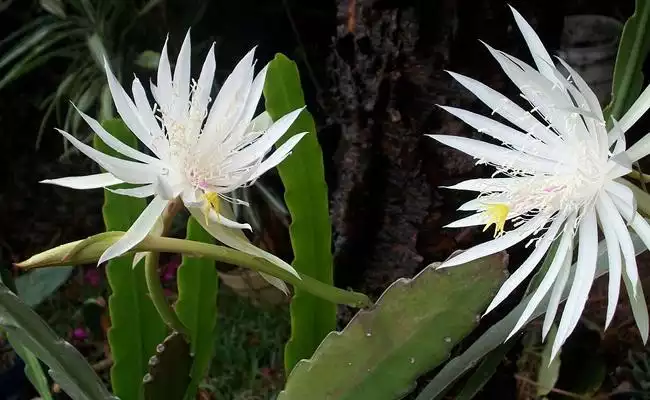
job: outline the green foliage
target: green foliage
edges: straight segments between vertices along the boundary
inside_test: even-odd
[[[636,6],[634,14],[630,17],[624,25],[617,55],[614,71],[612,90],[612,100],[605,110],[605,116],[607,121],[612,117],[618,120],[639,96],[643,83],[642,67],[650,48],[650,0],[636,0]]]
[[[195,355],[191,372],[192,379],[186,394],[186,399],[195,399],[196,391],[201,380],[205,375],[210,365],[214,349],[214,339],[217,317],[217,298],[218,276],[214,260],[189,256],[185,255],[177,273],[178,299],[175,309],[180,320],[187,328],[190,334],[191,352]],[[191,216],[188,221],[186,238],[190,240],[213,243],[214,239]]]
[[[27,377],[39,394],[42,400],[53,400],[50,390],[48,380],[41,366],[41,364],[37,357],[26,347],[22,345],[17,341],[12,343],[12,334],[8,334],[8,339],[16,353],[24,362],[25,366],[24,370]]]
[[[190,372],[192,368],[192,357],[190,353],[190,345],[182,335],[175,331],[163,341],[156,349],[156,354],[150,358],[149,365],[149,372],[143,377],[145,397],[146,400],[182,400],[191,381]]]
[[[450,360],[426,386],[415,400],[429,400],[440,399],[450,389],[452,384],[474,367],[487,355],[505,342],[507,346],[512,340],[504,342],[516,324],[532,295],[528,295],[514,309],[498,322],[494,324],[469,347],[461,354]],[[605,244],[602,240],[596,249],[597,255],[597,268],[594,280],[608,272],[607,252]],[[633,232],[629,232],[638,254],[645,249],[639,237]],[[531,317],[532,320],[546,313],[546,300],[541,302]],[[561,302],[566,300],[570,289],[566,288],[561,298]],[[575,263],[571,268],[575,272]]]
[[[293,267],[299,272],[310,276],[324,283],[333,284],[333,268],[331,250],[331,227],[329,219],[327,188],[325,181],[322,153],[317,139],[315,125],[311,115],[305,109],[277,145],[278,146],[296,133],[309,132],[297,145],[290,156],[277,167],[285,189],[285,201],[291,216],[290,234],[294,255]],[[297,288],[291,302],[292,333],[285,349],[285,370],[290,372],[299,360],[310,357],[321,341],[336,325],[336,308],[334,304],[318,298]],[[274,121],[287,113],[304,106],[304,99],[296,64],[280,53],[269,64],[264,91],[267,111]]]
[[[436,265],[431,265],[411,280],[401,279],[392,284],[382,295],[373,308],[359,312],[342,332],[332,332],[323,341],[311,359],[299,362],[290,375],[285,389],[279,396],[278,400],[309,399],[316,400],[320,399],[389,400],[401,398],[413,389],[417,377],[437,366],[447,358],[451,349],[477,325],[478,317],[493,296],[505,277],[504,254],[497,254],[455,268],[436,270]]]
[[[114,399],[108,392],[99,378],[85,359],[74,347],[56,335],[48,325],[28,306],[24,303],[4,285],[0,282],[0,313],[2,317],[0,324],[14,347],[19,352],[24,348],[32,352],[50,368],[49,372],[52,377],[73,400],[103,400]],[[29,376],[38,382],[37,387],[43,387],[44,381],[44,376]],[[36,372],[34,360],[27,356],[26,363],[28,367],[34,367],[31,372]]]
[[[22,275],[15,279],[15,283],[18,295],[28,306],[33,307],[37,306],[44,300],[51,295],[62,285],[66,282],[72,273],[73,267],[59,267],[55,268],[48,268],[31,271]]]
[[[141,17],[162,1],[158,0],[115,1],[105,0],[91,2],[87,0],[40,0],[42,14],[0,42],[0,91],[6,86],[55,59],[65,60],[69,67],[62,76],[56,90],[47,97],[41,106],[44,113],[36,144],[38,148],[47,121],[55,113],[58,123],[75,136],[82,120],[70,105],[70,100],[82,111],[86,112],[95,109],[104,110],[103,118],[112,118],[112,105],[110,97],[101,96],[108,89],[104,72],[103,58],[108,58],[117,77],[129,72],[130,64],[125,65],[125,61],[136,59],[134,45],[129,35],[132,30],[142,27]],[[68,144],[63,142],[67,152]]]
[[[156,311],[148,295],[142,262],[136,268],[132,267],[133,255],[126,255],[107,262],[106,273],[112,292],[109,298],[109,308],[112,326],[108,333],[108,338],[114,362],[111,372],[111,377],[114,393],[123,400],[141,399],[143,395],[142,378],[147,372],[147,362],[154,353],[156,347],[166,336],[166,327]],[[146,206],[146,201],[142,199],[118,195],[105,190],[105,201],[102,209],[107,230],[127,230]],[[138,141],[120,120],[109,120],[102,124],[107,131],[120,140],[134,147]],[[95,137],[94,144],[97,149],[111,155],[117,156],[116,152],[106,146],[99,138]]]

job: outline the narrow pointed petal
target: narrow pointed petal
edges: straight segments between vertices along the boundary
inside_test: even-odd
[[[480,160],[491,164],[534,173],[555,173],[559,168],[560,164],[552,161],[525,154],[490,144],[480,141],[459,136],[443,135],[426,135],[442,143],[455,148]]]
[[[169,60],[167,47],[168,43],[168,38],[167,36],[162,50],[157,73],[156,91],[151,91],[154,93],[157,102],[166,113],[171,111],[173,95],[172,80],[171,69]]]
[[[629,224],[639,236],[642,240],[647,248],[650,247],[650,227],[643,217],[637,213],[632,211],[628,204],[624,203],[619,197],[602,194],[603,205],[607,210],[607,217],[611,219],[621,246],[625,262],[625,275],[629,278],[632,283],[632,287],[636,287],[636,284],[639,279],[638,271],[633,244],[626,225],[621,216],[627,220]]]
[[[470,91],[485,104],[497,113],[522,130],[529,133],[538,139],[550,145],[561,145],[562,141],[557,135],[545,126],[532,115],[498,92],[480,82],[468,77],[452,72],[448,72],[453,78]]]
[[[539,72],[551,81],[555,82],[555,76],[553,72],[554,64],[550,56],[536,33],[533,29],[517,10],[510,6],[510,8],[514,16],[516,23],[526,42]]]
[[[627,132],[646,112],[650,107],[650,86],[647,86],[633,104],[624,115],[620,119],[619,123],[623,132]]]
[[[151,145],[147,147],[160,159],[166,159],[168,152],[168,142],[154,114],[144,89],[140,80],[136,78],[133,82],[132,88],[135,104],[142,122],[149,132],[151,136]]]
[[[111,148],[125,156],[144,163],[162,166],[162,162],[158,159],[143,153],[124,143],[105,130],[96,120],[90,117],[78,109],[74,107],[84,120],[90,127],[94,133],[98,135],[103,142]]]
[[[252,180],[256,179],[272,168],[273,168],[279,164],[287,157],[288,157],[293,149],[298,143],[308,132],[304,132],[295,135],[290,138],[286,141],[269,156],[268,158],[263,161],[253,175]]]
[[[168,203],[168,201],[156,196],[149,204],[136,220],[126,233],[103,253],[98,262],[100,264],[111,259],[118,257],[126,253],[143,240],[155,224],[157,219],[164,210]]]
[[[559,274],[561,268],[565,265],[565,261],[570,248],[574,233],[573,228],[576,219],[576,215],[574,212],[567,220],[564,225],[564,229],[554,257],[548,269],[538,287],[535,291],[521,315],[515,326],[507,338],[509,338],[523,327],[528,321],[532,314],[537,308],[540,303],[551,289]]]
[[[151,196],[155,193],[155,188],[154,184],[150,184],[132,188],[121,189],[117,189],[105,188],[113,193],[132,197],[141,198],[145,198]]]
[[[175,92],[172,116],[176,119],[181,118],[186,112],[189,105],[190,96],[191,62],[191,51],[190,30],[188,29],[180,50],[175,67],[173,78],[173,87]]]
[[[159,172],[159,168],[146,164],[129,161],[107,155],[81,142],[66,132],[58,129],[56,130],[73,144],[77,149],[97,163],[117,178],[125,182],[136,184],[150,183],[154,181]]]
[[[488,314],[506,298],[518,286],[529,276],[545,255],[556,236],[565,219],[564,215],[557,215],[554,219],[546,232],[539,240],[535,248],[529,256],[503,284],[487,308],[484,314]]]
[[[219,241],[226,245],[235,249],[257,257],[261,257],[292,274],[299,278],[301,277],[293,267],[277,257],[251,244],[241,230],[229,228],[221,224],[205,224],[205,219],[202,214],[200,208],[194,207],[190,207],[189,211],[207,232],[208,232]],[[227,204],[222,204],[220,210],[225,217],[232,217],[232,212]]]
[[[116,109],[124,122],[127,126],[136,136],[140,141],[144,143],[147,147],[151,148],[152,136],[148,129],[146,128],[141,119],[135,105],[118,81],[111,70],[107,61],[105,65],[106,74],[109,87]]]
[[[225,226],[229,228],[244,229],[251,231],[253,230],[250,225],[246,223],[239,223],[227,218],[223,214],[218,213],[211,209],[208,215],[209,220],[214,223],[218,223]]]
[[[210,95],[216,69],[216,63],[214,51],[214,42],[210,48],[208,53],[205,58],[199,78],[197,82],[196,90],[193,93],[191,114],[202,114],[206,112],[210,97]]]
[[[458,190],[462,190],[482,192],[495,191],[504,191],[517,185],[525,185],[530,182],[534,181],[535,177],[514,177],[510,178],[487,178],[471,179],[463,181],[455,185],[449,186],[441,186],[444,188]]]
[[[578,322],[586,303],[590,289],[594,279],[596,267],[597,253],[594,249],[598,247],[598,234],[595,210],[593,208],[585,211],[578,229],[578,239],[579,243],[575,277],[565,305],[564,310],[552,348],[552,358],[554,358],[562,345],[574,329]]]
[[[159,175],[156,177],[156,181],[154,182],[153,186],[155,193],[162,197],[163,199],[168,200],[173,200],[180,193],[175,193],[172,187],[171,187],[166,179]]]
[[[463,264],[506,249],[520,242],[545,225],[549,218],[547,215],[538,215],[533,218],[514,230],[510,231],[495,239],[477,245],[443,262],[438,268],[445,268]]]
[[[488,218],[486,217],[484,213],[480,212],[479,213],[473,214],[464,218],[457,220],[448,224],[443,227],[447,228],[455,228],[484,225],[488,222]]]
[[[110,173],[102,173],[83,176],[75,176],[52,179],[41,180],[40,183],[51,184],[76,189],[84,190],[88,189],[103,188],[123,183],[123,181],[117,178]]]
[[[245,131],[249,132],[260,132],[268,130],[273,124],[273,121],[268,112],[264,111],[254,118],[252,120]]]
[[[573,245],[571,241],[570,244],[569,249],[557,276],[552,289],[543,323],[542,332],[542,339],[545,340],[555,319],[563,293],[571,271],[571,264],[573,253]]]
[[[259,272],[261,277],[270,284],[278,289],[286,295],[287,295],[291,294],[286,284],[282,280],[271,275]]]
[[[554,160],[559,155],[552,151],[550,147],[544,143],[522,132],[498,122],[494,120],[472,112],[458,108],[445,106],[440,106],[441,108],[457,117],[478,131],[494,138],[518,150],[528,154]]]
[[[605,330],[609,326],[615,313],[620,291],[622,268],[621,252],[618,238],[616,232],[615,223],[612,216],[608,214],[612,209],[605,205],[601,195],[597,201],[596,208],[605,239],[607,249],[609,277],[608,288],[608,301],[606,315]]]

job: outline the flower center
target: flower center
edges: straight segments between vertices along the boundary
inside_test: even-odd
[[[218,193],[214,192],[203,192],[202,198],[205,202],[203,206],[202,205],[202,210],[205,216],[205,221],[207,226],[209,223],[209,214],[212,209],[219,215],[220,203],[220,199]]]
[[[483,230],[485,232],[491,225],[495,225],[495,230],[494,237],[498,237],[504,233],[504,226],[508,216],[510,208],[507,204],[501,203],[495,203],[491,204],[486,204],[484,212],[488,219],[488,220]]]

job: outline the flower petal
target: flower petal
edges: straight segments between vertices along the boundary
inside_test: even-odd
[[[223,215],[219,213],[212,209],[209,210],[208,218],[210,221],[218,223],[228,228],[245,229],[252,231],[252,229],[250,225],[246,223],[240,223],[227,218]]]
[[[211,90],[214,79],[216,64],[214,50],[214,42],[210,48],[208,53],[205,58],[196,87],[192,95],[192,100],[191,104],[190,115],[205,115],[209,103]],[[198,135],[198,132],[192,132],[193,135]],[[199,124],[198,129],[200,130],[201,126]]]
[[[469,90],[496,113],[500,115],[519,128],[547,144],[561,144],[561,139],[544,125],[530,113],[524,110],[509,99],[498,92],[478,81],[462,75],[448,71],[449,74],[463,86]]]
[[[594,207],[584,211],[578,230],[578,237],[579,245],[575,276],[564,309],[555,340],[552,346],[552,352],[551,359],[555,358],[560,348],[576,326],[583,311],[595,276],[597,255],[596,249],[598,245],[598,231],[596,219],[596,215]]]
[[[290,154],[293,149],[298,143],[308,132],[302,132],[304,133],[299,133],[293,136],[287,140],[279,147],[267,158],[261,163],[253,175],[252,180],[257,178],[266,172],[270,169],[273,168],[283,161]]]
[[[545,255],[556,236],[560,228],[566,219],[565,215],[558,215],[553,220],[547,231],[539,240],[535,248],[529,256],[503,284],[485,311],[484,315],[489,313],[507,297],[515,288],[521,284],[525,278],[529,276]]]
[[[550,216],[541,214],[534,217],[519,227],[511,231],[507,232],[501,236],[492,240],[479,244],[443,262],[438,268],[446,268],[466,263],[488,255],[493,254],[508,248],[520,242],[532,234],[546,224]]]
[[[571,264],[573,252],[573,244],[571,242],[566,256],[554,283],[552,289],[543,323],[542,332],[542,338],[545,339],[553,323],[567,282],[571,271]]]
[[[175,67],[173,76],[174,100],[172,115],[174,119],[178,119],[183,118],[189,105],[190,96],[191,62],[191,48],[190,31],[189,28],[182,43]]]
[[[468,154],[482,162],[487,162],[494,165],[535,173],[552,173],[556,172],[561,164],[497,146],[480,141],[459,136],[443,135],[426,135],[442,143]]]
[[[157,74],[156,90],[151,89],[154,94],[156,101],[165,112],[170,112],[172,107],[173,92],[172,85],[172,78],[170,65],[168,55],[167,44],[168,46],[168,38],[167,36],[161,54]]]
[[[527,322],[540,303],[551,289],[559,274],[561,269],[566,263],[566,259],[569,252],[574,235],[573,227],[576,220],[576,213],[572,213],[564,224],[564,230],[552,261],[542,280],[529,301],[512,331],[509,335],[507,340],[514,334],[520,330]]]
[[[484,212],[479,212],[460,219],[450,223],[444,226],[446,228],[456,228],[472,226],[477,226],[484,225],[488,223],[488,219]]]
[[[122,183],[124,182],[117,178],[110,173],[100,173],[91,175],[65,177],[53,179],[48,179],[40,181],[40,183],[51,184],[70,188],[83,190],[88,189],[102,188]]]
[[[557,156],[548,145],[532,137],[525,133],[500,123],[494,120],[472,112],[458,108],[445,106],[438,106],[457,117],[478,131],[486,134],[498,140],[515,148],[515,149],[532,155],[555,160]]]
[[[132,84],[132,90],[136,107],[142,122],[147,129],[152,137],[150,146],[148,146],[153,153],[160,159],[166,159],[169,148],[168,142],[154,114],[144,89],[139,79],[135,78]]]
[[[67,139],[80,151],[87,156],[92,159],[117,178],[125,182],[136,184],[150,183],[154,181],[159,173],[160,169],[148,164],[139,163],[118,158],[107,155],[83,143],[66,132],[59,129],[56,130]]]
[[[609,326],[615,313],[620,291],[622,268],[621,252],[618,238],[616,234],[615,222],[613,222],[613,218],[609,214],[611,208],[604,204],[603,196],[599,196],[596,205],[596,209],[605,239],[607,249],[609,274],[608,291],[608,299],[606,315],[605,330]]]
[[[646,112],[650,107],[650,86],[647,86],[624,115],[620,119],[619,123],[623,132],[627,132]]]
[[[463,181],[451,186],[440,186],[448,189],[486,192],[494,192],[509,191],[514,186],[525,185],[536,180],[536,177],[510,177],[506,178],[487,178],[471,179]]]
[[[107,190],[116,194],[122,195],[139,198],[145,198],[151,196],[155,193],[155,186],[156,185],[152,184],[145,185],[133,188],[117,189],[106,188]]]
[[[116,242],[107,249],[101,256],[97,264],[99,264],[122,255],[130,250],[145,238],[155,224],[157,219],[164,210],[168,203],[168,201],[156,196],[149,204],[136,220],[126,233]]]
[[[647,306],[642,286],[639,280],[634,288],[632,283],[626,275],[623,275],[623,279],[625,284],[632,310],[633,315],[644,344],[647,343],[649,331],[649,319]]]

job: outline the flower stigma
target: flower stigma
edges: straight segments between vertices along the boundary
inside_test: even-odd
[[[486,204],[485,209],[485,213],[488,219],[488,220],[483,230],[484,233],[491,225],[495,224],[495,231],[494,236],[495,238],[502,235],[504,232],[504,228],[510,209],[509,205],[502,203],[494,203],[492,204]]]

